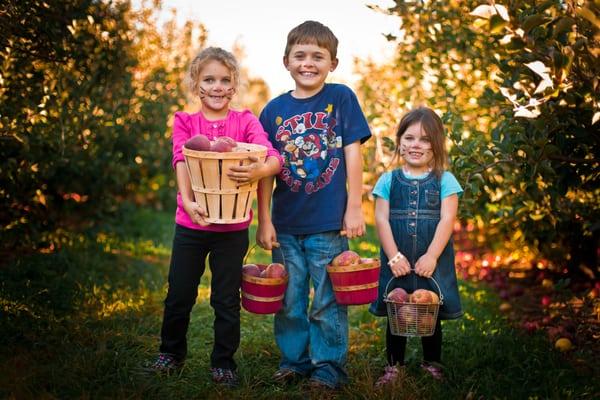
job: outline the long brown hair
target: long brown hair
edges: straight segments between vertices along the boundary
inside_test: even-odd
[[[433,163],[432,170],[439,179],[447,166],[447,159],[448,155],[446,149],[444,127],[441,118],[431,109],[427,107],[419,107],[410,111],[403,116],[399,124],[396,134],[396,151],[394,157],[400,158],[400,140],[402,136],[410,126],[417,123],[421,123],[422,130],[428,135],[431,144],[433,156]]]

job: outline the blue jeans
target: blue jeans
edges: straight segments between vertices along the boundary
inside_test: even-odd
[[[332,387],[337,387],[347,382],[347,373],[345,369],[348,344],[348,330],[347,307],[336,303],[332,285],[327,273],[326,266],[337,254],[348,249],[348,242],[335,231],[306,235],[277,234],[281,251],[273,250],[273,261],[284,263],[288,271],[289,279],[281,311],[274,316],[274,328],[275,340],[282,354],[280,369],[291,370]],[[313,283],[314,295],[309,311],[309,281]]]

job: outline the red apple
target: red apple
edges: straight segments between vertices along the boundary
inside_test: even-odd
[[[209,151],[211,146],[209,139],[204,135],[200,134],[195,136],[194,136],[187,140],[184,145],[187,149],[199,151]]]
[[[231,152],[233,148],[230,144],[225,141],[221,140],[217,140],[211,144],[210,151],[222,153],[227,152]]]
[[[222,141],[227,143],[233,148],[237,146],[237,142],[232,138],[227,136],[222,136],[215,138],[215,142],[216,140],[217,142]]]
[[[396,288],[394,289],[388,293],[387,298],[389,300],[396,303],[404,303],[409,301],[409,296],[407,292],[402,288]]]
[[[286,277],[287,273],[283,264],[277,263],[272,263],[268,265],[264,271],[265,277],[270,278],[281,278]]]
[[[334,266],[348,266],[354,264],[360,263],[360,256],[355,252],[351,250],[346,250],[338,255],[333,259],[331,264]]]
[[[433,330],[436,322],[434,317],[432,314],[426,313],[419,316],[418,324],[418,328],[417,330],[419,334],[427,334]]]
[[[433,303],[434,304],[439,302],[439,299],[437,295],[431,291],[424,289],[416,289],[410,296],[410,302],[414,303],[425,304],[429,304]]]
[[[247,264],[243,266],[242,271],[244,274],[257,277],[260,276],[261,272],[260,268],[255,264]]]
[[[546,295],[541,298],[541,303],[544,307],[548,307],[552,302],[552,298],[549,296]]]
[[[397,312],[398,320],[400,324],[410,326],[414,326],[417,320],[416,310],[414,306],[408,305],[404,305],[397,308]]]
[[[268,265],[266,264],[256,264],[259,268],[261,272],[265,270],[266,269]]]

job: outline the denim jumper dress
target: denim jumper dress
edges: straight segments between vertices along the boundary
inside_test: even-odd
[[[408,179],[399,168],[392,172],[389,204],[390,210],[389,219],[395,242],[400,252],[406,256],[410,265],[413,269],[416,262],[426,251],[433,239],[437,225],[440,219],[441,199],[441,186],[440,181],[432,171],[424,179]],[[463,315],[459,297],[455,268],[453,242],[451,237],[439,258],[433,277],[440,287],[443,295],[443,305],[439,308],[438,319],[456,319]],[[377,300],[371,304],[369,311],[378,316],[387,316],[386,304],[383,300],[386,293],[386,286],[393,276],[385,252],[380,250],[381,265],[378,296]],[[388,292],[397,287],[402,287],[409,293],[420,288],[431,290],[439,294],[438,288],[431,279],[419,276],[412,272],[407,275],[396,278],[389,285]]]

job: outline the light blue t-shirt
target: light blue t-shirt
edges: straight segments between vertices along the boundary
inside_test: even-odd
[[[453,174],[448,171],[444,171],[441,180],[441,191],[440,196],[442,200],[447,197],[453,194],[461,195],[464,191]],[[382,174],[378,180],[372,192],[373,195],[389,201],[392,181],[392,171],[389,171]],[[417,180],[426,178],[429,174],[427,173],[420,176],[415,176],[407,175],[408,178]]]

